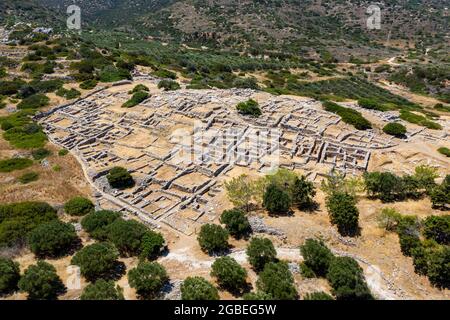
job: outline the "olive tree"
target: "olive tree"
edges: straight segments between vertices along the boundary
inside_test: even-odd
[[[272,262],[276,260],[276,256],[277,254],[274,245],[270,239],[256,237],[251,239],[246,251],[249,261],[253,268],[257,271],[261,271],[267,263]]]
[[[201,227],[200,232],[198,236],[198,241],[200,246],[202,250],[210,254],[216,252],[224,251],[229,248],[228,239],[229,235],[227,231],[219,225],[211,224],[206,224]]]
[[[291,273],[287,264],[283,262],[268,262],[265,266],[263,271],[259,275],[257,282],[257,288],[262,291],[268,294],[275,300],[293,300],[297,299],[298,295],[297,290],[294,283],[294,279]]]
[[[0,296],[8,294],[13,292],[17,289],[17,285],[20,278],[20,271],[19,264],[11,259],[0,257]]]
[[[218,291],[212,284],[205,279],[201,277],[187,277],[183,282],[181,286],[181,290],[182,300],[219,300],[219,296]]]
[[[245,288],[246,284],[247,273],[245,269],[238,264],[236,260],[230,257],[220,257],[214,261],[212,267],[211,276],[217,278],[217,281],[220,286],[232,292],[240,292]]]
[[[157,296],[160,292],[164,285],[168,282],[169,278],[165,269],[163,266],[156,262],[140,262],[137,267],[129,271],[128,276],[129,283],[131,287],[136,289],[137,294],[142,298],[153,298]]]

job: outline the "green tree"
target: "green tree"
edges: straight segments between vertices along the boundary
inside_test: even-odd
[[[336,193],[327,198],[326,202],[326,206],[328,210],[330,218],[331,223],[337,226],[339,233],[345,236],[354,236],[358,230],[358,226],[359,212],[356,206],[356,202],[354,197],[348,194],[342,193]]]
[[[247,273],[245,269],[238,264],[236,260],[230,257],[220,257],[215,260],[212,266],[211,276],[216,277],[218,282],[219,286],[228,290],[231,292],[241,292],[246,287],[247,283],[246,279],[247,277]]]
[[[311,292],[313,293],[308,293],[304,296],[304,300],[334,300],[334,298],[330,295],[324,292]]]
[[[397,200],[402,193],[403,189],[402,179],[393,174],[389,172],[373,172],[369,173],[364,173],[364,179],[367,191],[369,196],[378,198],[384,202],[389,202]]]
[[[292,193],[293,193],[293,203],[300,209],[308,209],[313,207],[314,201],[313,199],[316,194],[315,188],[312,182],[308,181],[304,176],[301,176],[295,180]]]
[[[431,239],[435,240],[438,244],[449,245],[450,243],[450,215],[445,215],[441,216],[430,216],[425,219],[423,223],[423,234],[427,239]]]
[[[109,172],[107,176],[107,179],[111,187],[118,189],[125,189],[133,187],[135,184],[135,182],[133,178],[129,172],[125,168],[119,167],[113,167]]]
[[[28,243],[32,252],[40,257],[56,257],[64,255],[68,253],[78,239],[74,226],[71,224],[65,223],[58,220],[56,220],[40,225],[28,234]]]
[[[131,287],[136,289],[137,294],[142,298],[148,299],[157,297],[163,287],[169,280],[169,278],[165,269],[163,266],[156,262],[140,262],[137,267],[129,271],[128,276],[129,283]]]
[[[106,242],[101,243],[96,243],[87,246],[82,249],[73,256],[71,263],[80,267],[81,274],[89,280],[95,280],[98,278],[110,276],[113,272],[119,256],[119,252],[113,244]]]
[[[262,112],[257,101],[250,99],[248,101],[239,103],[236,107],[236,108],[241,114],[248,115],[255,117],[259,117],[262,113]]]
[[[119,286],[115,286],[113,281],[107,281],[103,279],[98,279],[95,283],[91,283],[87,285],[80,297],[80,300],[125,300],[123,295],[122,290]]]
[[[253,292],[247,293],[242,296],[243,300],[255,300],[253,301],[261,300],[259,301],[268,300],[273,300],[272,296],[270,294],[260,291],[255,291],[257,292]]]
[[[140,253],[140,259],[143,260],[148,259],[152,259],[160,254],[163,247],[165,243],[164,237],[159,233],[149,230],[143,235],[141,240]]]
[[[121,214],[119,212],[104,210],[100,210],[102,211],[93,212],[84,217],[81,221],[82,226],[89,234],[89,235],[95,239],[103,241],[107,239],[108,234],[107,233],[107,227],[116,220],[120,218]]]
[[[436,187],[435,179],[439,177],[439,175],[436,168],[431,167],[426,165],[420,165],[415,168],[414,178],[417,180],[419,188],[425,189],[426,193],[430,193],[434,187]]]
[[[133,220],[116,219],[116,220],[107,226],[106,229],[108,240],[112,242],[119,251],[122,256],[135,256],[139,254],[141,250],[141,245],[143,236],[149,230],[143,224]]]
[[[327,275],[327,279],[333,289],[333,293],[336,297],[337,300],[369,300],[373,299],[365,281],[362,269],[354,259],[349,257],[336,257],[331,261]]]
[[[283,262],[268,262],[265,266],[263,271],[259,275],[257,282],[257,288],[262,291],[268,294],[275,300],[295,300],[298,296],[297,290],[294,283],[294,279],[289,269],[287,264]]]
[[[431,283],[436,287],[446,289],[450,289],[450,246],[441,246],[439,250],[435,250],[428,256],[428,262],[427,275]]]
[[[248,213],[250,209],[251,200],[254,196],[255,192],[254,188],[253,183],[247,175],[241,175],[234,178],[229,181],[225,181],[224,185],[227,192],[227,196],[231,203],[238,208],[245,208]]]
[[[38,261],[36,265],[32,265],[26,269],[18,284],[20,290],[28,293],[28,299],[37,300],[52,300],[57,299],[58,295],[64,293],[66,289],[59,276],[57,275],[55,267],[48,263],[43,261]]]
[[[304,263],[307,267],[313,271],[315,275],[321,277],[325,277],[328,271],[329,266],[331,261],[334,257],[332,253],[323,242],[318,240],[312,239],[307,239],[303,245],[299,248],[304,259]]]
[[[237,238],[239,238],[248,234],[251,232],[251,227],[247,218],[242,210],[236,209],[226,210],[221,214],[220,222],[226,225],[226,228],[230,234]]]
[[[229,235],[227,231],[219,225],[211,224],[206,224],[201,227],[201,229],[197,239],[202,250],[210,254],[216,252],[224,251],[229,248],[228,239]]]
[[[263,206],[267,209],[269,213],[274,214],[283,214],[288,212],[292,204],[292,200],[289,193],[274,184],[270,184],[267,188],[264,194],[263,199]]]
[[[172,80],[168,80],[168,79],[166,80],[162,80],[158,83],[158,87],[159,89],[163,89],[165,91],[170,91],[177,90],[181,88],[178,82]]]
[[[219,300],[219,296],[218,291],[212,284],[205,279],[201,277],[188,277],[182,282],[181,288],[182,300]]]
[[[65,203],[64,208],[65,212],[70,215],[75,216],[83,216],[94,211],[95,206],[94,205],[89,199],[82,197],[74,197]]]
[[[397,123],[387,123],[383,128],[383,130],[386,134],[401,138],[405,136],[406,132],[407,132],[406,127],[401,124]]]
[[[257,271],[261,271],[267,263],[275,261],[277,253],[275,247],[270,239],[256,237],[251,239],[246,251],[249,261],[253,268]]]
[[[20,271],[19,264],[11,259],[0,257],[0,296],[9,294],[13,292],[17,289],[18,282],[20,278]]]

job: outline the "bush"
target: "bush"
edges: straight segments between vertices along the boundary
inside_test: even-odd
[[[331,261],[334,257],[332,253],[326,246],[322,241],[311,239],[307,239],[304,244],[300,247],[300,251],[304,259],[304,263],[309,269],[313,271],[315,275],[321,277],[325,277],[328,271],[329,266]]]
[[[177,77],[177,76],[174,72],[164,69],[160,69],[152,73],[154,75],[157,77],[169,79],[176,79]]]
[[[102,82],[114,82],[127,79],[131,79],[131,75],[129,71],[125,69],[117,68],[111,65],[108,65],[101,70],[99,74],[99,80]]]
[[[332,102],[326,101],[323,104],[325,110],[336,114],[340,116],[343,122],[352,125],[359,130],[365,130],[373,128],[371,124],[367,119],[363,117],[361,113],[357,111],[350,108],[346,108]]]
[[[34,123],[28,123],[22,126],[11,126],[11,122],[7,121],[2,122],[2,128],[9,127],[6,132],[3,133],[3,138],[9,142],[13,146],[20,149],[28,149],[39,148],[44,146],[47,140],[46,136],[43,132],[41,127]]]
[[[334,298],[330,295],[324,292],[315,292],[311,293],[307,293],[304,297],[304,300],[334,300]]]
[[[263,199],[263,206],[267,209],[270,214],[284,214],[288,212],[292,204],[292,200],[289,194],[285,191],[276,185],[271,183],[267,188],[264,194]]]
[[[18,283],[20,290],[28,293],[28,299],[39,300],[52,300],[57,299],[58,295],[64,293],[66,289],[63,283],[57,274],[55,267],[48,263],[43,261],[38,261],[36,265],[32,265],[26,269],[23,276]]]
[[[131,287],[136,289],[138,295],[143,298],[153,298],[157,296],[165,284],[168,282],[169,278],[165,269],[163,266],[156,262],[140,262],[137,267],[129,271],[128,276],[128,280]]]
[[[80,268],[81,274],[89,280],[94,280],[98,278],[108,277],[112,274],[115,268],[119,255],[118,251],[113,244],[106,242],[96,243],[85,247],[76,253],[71,260],[71,264],[78,265]]]
[[[105,210],[94,212],[89,214],[82,219],[81,222],[82,227],[87,231],[92,238],[102,241],[106,240],[108,235],[107,232],[107,226],[114,222],[116,220],[120,218],[121,214],[117,212]]]
[[[107,176],[107,179],[111,187],[118,189],[125,189],[133,187],[135,185],[135,181],[127,170],[127,169],[120,167],[113,167],[109,172]]]
[[[444,210],[448,210],[450,202],[450,175],[447,175],[444,181],[440,185],[433,188],[430,193],[430,196],[432,203],[433,208]]]
[[[257,281],[257,288],[263,292],[267,293],[275,300],[295,300],[298,296],[293,277],[291,273],[287,264],[282,262],[270,262],[265,265],[264,270],[260,273],[259,278]]]
[[[369,300],[373,299],[365,281],[362,269],[354,259],[349,257],[337,257],[332,260],[327,274],[327,278],[333,290],[333,294],[335,295],[337,300]]]
[[[23,184],[27,184],[38,180],[39,178],[39,174],[35,172],[28,172],[22,175],[18,178],[18,181]]]
[[[84,81],[80,84],[80,88],[84,90],[89,90],[93,89],[97,86],[98,82],[98,81],[92,79]]]
[[[64,156],[68,154],[69,152],[69,151],[65,149],[62,149],[58,151],[58,155],[60,156]]]
[[[26,238],[27,234],[41,224],[57,219],[56,210],[46,203],[40,202],[22,202],[12,204],[0,205],[0,247],[6,246],[10,246],[23,243]]]
[[[251,228],[248,220],[243,211],[236,209],[226,210],[221,214],[220,222],[226,225],[226,228],[230,234],[237,238],[244,236],[251,232]]]
[[[442,126],[435,122],[426,119],[426,117],[414,113],[404,109],[403,109],[401,110],[400,111],[400,118],[405,121],[426,127],[433,130],[441,130]]]
[[[254,117],[258,117],[262,115],[262,112],[257,101],[250,99],[248,101],[239,103],[236,107],[236,108],[241,114],[253,116]]]
[[[406,132],[407,132],[406,127],[398,123],[387,123],[383,128],[383,132],[390,135],[401,138],[405,136]]]
[[[377,101],[373,99],[366,98],[362,98],[358,100],[358,105],[363,108],[373,110],[383,111],[387,111],[387,108],[382,105]]]
[[[181,286],[181,290],[182,300],[219,300],[219,296],[218,291],[214,286],[205,279],[201,277],[187,277],[183,282]]]
[[[108,238],[108,240],[112,242],[120,252],[122,256],[135,256],[139,254],[141,250],[141,245],[142,239],[144,235],[148,230],[144,225],[136,221],[132,220],[126,221],[122,219],[117,219],[106,227],[106,231]]]
[[[158,88],[160,89],[164,89],[164,91],[170,91],[177,90],[181,88],[179,84],[175,81],[169,80],[161,80],[158,84]]]
[[[402,197],[403,188],[401,179],[395,175],[389,172],[373,172],[369,173],[364,173],[364,180],[366,187],[369,196],[378,198],[384,202],[389,202],[393,201]]]
[[[20,271],[19,264],[11,259],[0,257],[0,296],[9,294],[13,292],[17,289],[17,285],[20,278]]]
[[[28,234],[28,243],[32,252],[39,257],[57,257],[62,256],[68,253],[78,239],[74,226],[57,220],[56,220],[40,225]]]
[[[165,243],[164,237],[159,233],[149,230],[147,230],[143,236],[141,240],[140,251],[140,258],[143,260],[147,259],[151,259],[159,255]]]
[[[446,289],[450,289],[450,246],[441,246],[440,249],[434,251],[429,255],[428,262],[427,275],[431,283],[436,287]]]
[[[450,157],[450,149],[445,147],[442,147],[438,149],[438,152],[446,156],[446,157]]]
[[[201,227],[201,229],[197,239],[202,250],[210,254],[226,250],[229,246],[228,241],[229,233],[219,225],[211,224],[206,224]]]
[[[95,283],[91,283],[87,285],[80,297],[80,300],[124,300],[121,288],[118,285],[116,288],[113,281],[107,281],[102,279],[98,279]]]
[[[356,206],[356,201],[354,197],[348,194],[344,193],[336,193],[327,198],[326,202],[326,206],[329,213],[330,218],[330,222],[334,225],[336,225],[340,234],[346,236],[354,236],[358,232],[358,228],[359,212]]]
[[[48,150],[44,148],[38,148],[40,149],[33,150],[31,153],[34,160],[41,160],[51,155],[51,151]]]
[[[230,257],[220,257],[214,261],[212,267],[211,276],[217,278],[217,282],[221,287],[226,289],[232,292],[241,292],[246,287],[247,281],[246,283],[247,274],[246,270],[237,263],[236,260]]]
[[[143,91],[139,91],[135,93],[134,93],[131,99],[126,102],[121,106],[124,108],[130,108],[135,106],[139,104],[145,100],[149,97],[149,94],[147,92]]]
[[[73,88],[72,88],[69,90],[62,88],[56,92],[57,97],[58,96],[63,97],[68,100],[76,99],[76,98],[80,97],[81,93],[77,90]]]
[[[312,208],[314,204],[314,200],[313,199],[316,193],[315,187],[312,182],[306,180],[305,176],[300,176],[300,178],[296,178],[293,187],[292,194],[292,199],[294,204],[300,209],[305,209]]]
[[[403,217],[402,216],[399,212],[392,208],[383,208],[380,215],[378,218],[379,226],[384,229],[388,231],[396,231],[399,224]]]
[[[95,206],[94,205],[89,199],[82,197],[78,196],[71,199],[65,203],[64,208],[65,212],[70,215],[73,216],[83,216],[94,211]]]
[[[44,107],[48,105],[50,100],[48,97],[43,94],[35,94],[33,95],[28,97],[24,99],[17,105],[17,109],[36,109]]]
[[[445,245],[450,245],[450,215],[444,215],[442,216],[430,216],[425,219],[423,223],[423,234],[427,239],[431,239],[436,241],[437,243]]]
[[[131,94],[141,91],[147,91],[148,93],[149,89],[147,86],[146,86],[142,84],[140,84],[136,85],[130,92],[129,90],[129,94]]]
[[[249,261],[253,268],[257,271],[263,270],[264,267],[267,263],[275,261],[277,253],[275,248],[271,240],[266,238],[260,238],[256,237],[251,239],[246,251]]]
[[[242,296],[243,300],[264,301],[265,300],[273,300],[272,296],[269,294],[264,292],[258,291],[257,292],[253,292],[247,293]]]
[[[22,170],[29,167],[33,164],[33,161],[29,159],[21,158],[12,158],[14,159],[0,160],[0,172],[11,172],[17,170]]]

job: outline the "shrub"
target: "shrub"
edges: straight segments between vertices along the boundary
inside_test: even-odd
[[[64,156],[68,154],[69,152],[69,151],[65,149],[62,149],[58,151],[58,155],[60,156]]]
[[[28,243],[32,252],[39,257],[58,257],[67,254],[78,239],[74,226],[70,224],[64,223],[58,220],[56,220],[42,224],[35,228],[28,236]]]
[[[143,91],[139,91],[135,93],[134,93],[131,99],[126,102],[121,106],[124,108],[130,108],[135,106],[139,104],[145,100],[149,97],[149,94],[147,92]]]
[[[183,282],[181,286],[181,290],[182,300],[219,300],[219,296],[218,291],[214,286],[205,279],[201,277],[187,277]]]
[[[293,187],[292,194],[292,199],[294,204],[300,209],[304,209],[311,208],[315,204],[313,199],[316,193],[315,187],[312,182],[306,180],[305,176],[300,176],[300,178],[296,178]]]
[[[29,159],[21,158],[12,158],[14,159],[0,160],[0,172],[11,172],[17,170],[22,170],[29,167],[33,164],[33,161]]]
[[[0,296],[12,293],[17,289],[17,285],[20,278],[20,271],[19,264],[11,259],[0,257]]]
[[[139,254],[141,249],[141,245],[142,239],[144,235],[148,230],[144,225],[136,221],[132,220],[127,221],[122,219],[117,219],[106,227],[106,231],[108,238],[108,240],[112,242],[123,256],[134,256]]]
[[[206,224],[201,227],[201,229],[197,239],[202,250],[210,254],[216,252],[224,251],[229,248],[228,239],[229,235],[227,231],[218,225],[212,224]]]
[[[247,283],[246,281],[247,275],[246,270],[237,263],[236,260],[230,257],[220,257],[214,261],[212,267],[211,276],[217,278],[218,285],[232,292],[241,292],[245,287]]]
[[[450,175],[447,175],[444,181],[440,185],[433,188],[430,193],[430,196],[432,203],[433,208],[445,210],[448,210],[450,202]]]
[[[325,110],[336,114],[340,116],[343,122],[352,125],[359,130],[366,130],[372,128],[371,123],[367,119],[363,117],[361,113],[357,111],[350,108],[346,108],[332,102],[326,101],[323,104]]]
[[[396,231],[399,224],[403,217],[402,216],[399,212],[392,208],[383,208],[380,215],[378,218],[379,226],[384,229],[388,231]]]
[[[84,217],[81,221],[81,225],[89,234],[93,238],[98,240],[103,241],[107,239],[107,226],[114,222],[116,220],[120,218],[121,214],[117,212],[105,210],[100,210],[102,211],[93,212]]]
[[[98,81],[92,79],[84,81],[80,84],[80,88],[84,90],[89,90],[93,89],[97,86],[98,82]]]
[[[324,292],[315,292],[311,293],[307,293],[304,297],[304,300],[334,300],[334,298],[330,295]]]
[[[51,155],[51,151],[48,150],[44,148],[38,148],[40,149],[33,150],[31,153],[34,160],[41,160]]]
[[[44,107],[48,105],[50,100],[48,97],[43,94],[35,94],[33,95],[28,97],[22,100],[17,106],[18,109],[36,109]]]
[[[39,174],[35,172],[28,172],[22,175],[18,178],[18,181],[23,184],[27,184],[38,180],[39,178]]]
[[[331,260],[330,266],[327,274],[327,278],[333,290],[333,294],[335,295],[337,300],[369,300],[373,299],[365,281],[362,269],[354,259],[349,257],[337,257]]]
[[[65,212],[70,215],[75,216],[83,216],[93,211],[95,207],[93,203],[88,199],[83,197],[78,196],[71,199],[65,203],[64,208]]]
[[[258,291],[257,292],[253,292],[247,293],[242,296],[243,300],[251,300],[256,301],[273,300],[272,296],[269,294],[264,292]]]
[[[431,239],[436,241],[437,243],[445,245],[450,245],[450,215],[444,215],[442,216],[430,216],[425,219],[423,223],[423,234],[427,239]]]
[[[142,84],[140,84],[136,85],[130,92],[129,90],[129,94],[131,94],[141,91],[147,91],[148,93],[149,89],[147,86],[146,86]]]
[[[171,71],[164,69],[160,69],[152,73],[154,75],[157,77],[169,79],[176,79],[177,77],[175,73]]]
[[[426,117],[417,114],[404,109],[400,110],[400,117],[401,119],[406,121],[412,123],[429,128],[430,129],[437,130],[441,130],[442,126],[435,122],[426,119]]]
[[[251,228],[248,220],[243,211],[236,209],[226,210],[222,213],[220,220],[221,223],[225,224],[227,229],[229,233],[237,238],[239,238],[251,232]]]
[[[143,236],[141,240],[140,251],[140,258],[143,260],[147,259],[151,259],[155,257],[160,254],[163,247],[165,243],[164,237],[159,233],[149,230],[147,230]]]
[[[358,105],[363,108],[373,110],[383,111],[387,111],[387,108],[382,105],[377,101],[373,99],[367,98],[362,98],[358,100]]]
[[[439,288],[448,289],[450,288],[450,246],[441,246],[440,249],[434,251],[430,254],[428,258],[428,262],[427,275],[431,283],[435,286]]]
[[[79,91],[73,88],[70,89],[70,90],[62,88],[56,92],[57,97],[58,96],[63,97],[67,99],[68,100],[70,100],[78,98],[81,94]]]
[[[313,271],[315,275],[321,277],[325,277],[329,267],[330,263],[334,256],[330,250],[326,246],[323,242],[313,239],[307,239],[303,245],[299,248],[304,259],[304,263],[307,267]]]
[[[292,204],[292,200],[289,194],[285,191],[276,185],[271,183],[267,188],[264,194],[263,199],[263,206],[267,209],[270,214],[283,214],[288,212]]]
[[[116,288],[113,281],[107,281],[102,279],[98,279],[95,283],[91,283],[87,285],[80,297],[80,300],[124,300],[121,288],[118,285]]]
[[[267,263],[272,262],[276,260],[276,254],[277,256],[276,250],[271,240],[266,238],[260,238],[256,237],[252,238],[247,248],[246,253],[248,257],[250,263],[255,270],[258,271],[262,270]]]
[[[390,202],[402,197],[403,185],[401,179],[395,175],[389,172],[373,172],[369,173],[364,173],[364,180],[366,187],[369,196],[378,198],[384,202]]]
[[[94,280],[101,277],[109,277],[113,272],[120,254],[113,244],[106,242],[101,243],[96,243],[85,247],[76,253],[71,260],[71,264],[78,265],[80,268],[81,274],[89,280]]]
[[[412,225],[408,222],[404,222],[407,220],[402,219],[398,227],[398,231],[400,247],[402,252],[405,256],[412,256],[412,250],[417,247],[421,245],[420,239],[419,237],[419,233],[416,226]]]
[[[127,170],[127,169],[120,167],[113,167],[109,172],[107,176],[107,179],[111,187],[118,189],[124,189],[133,187],[135,184],[135,182],[131,175]]]
[[[135,288],[138,295],[143,298],[152,298],[156,297],[166,283],[168,282],[169,278],[165,269],[163,266],[156,262],[140,262],[137,267],[129,271],[128,276],[129,283],[132,288]]]
[[[445,147],[442,147],[438,149],[438,152],[446,156],[446,157],[450,157],[450,149]]]
[[[345,236],[354,236],[358,230],[358,226],[359,212],[356,206],[356,201],[354,197],[348,194],[344,193],[336,193],[327,198],[326,203],[327,209],[329,213],[331,223],[337,226],[339,233]]]
[[[263,271],[259,274],[259,278],[257,281],[257,288],[263,292],[267,293],[275,300],[294,300],[297,298],[298,294],[295,286],[293,277],[291,273],[287,264],[282,262],[268,262],[265,266]]]
[[[99,75],[99,80],[102,82],[114,82],[126,79],[131,79],[131,75],[129,71],[125,69],[117,68],[111,65],[107,65],[109,66],[105,66],[100,72]]]
[[[32,265],[26,269],[23,276],[18,283],[20,290],[28,293],[28,299],[38,300],[52,300],[57,299],[57,296],[65,292],[66,288],[57,274],[55,267],[48,263],[43,261],[38,261],[36,265]]]
[[[170,91],[177,90],[181,88],[179,84],[175,81],[169,80],[161,80],[158,84],[158,88],[160,89],[164,89],[164,91]]]
[[[44,146],[47,140],[46,136],[43,132],[40,126],[34,123],[29,123],[22,126],[16,126],[10,127],[7,131],[3,133],[3,138],[9,142],[13,146],[20,149],[26,149],[39,148]],[[2,127],[8,126],[12,123],[7,121],[2,123]]]
[[[262,112],[257,101],[250,99],[248,101],[239,103],[236,107],[240,114],[249,115],[254,117],[258,117],[262,115]]]
[[[402,125],[398,123],[387,123],[383,128],[383,132],[385,132],[387,134],[397,137],[404,137],[407,131],[405,126]]]
[[[0,205],[0,247],[14,245],[24,241],[28,233],[41,224],[57,219],[56,210],[46,203],[40,202],[23,202],[19,203]]]

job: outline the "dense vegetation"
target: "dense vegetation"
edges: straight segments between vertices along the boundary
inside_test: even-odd
[[[218,291],[214,286],[205,279],[201,277],[187,277],[183,282],[181,286],[181,291],[182,297],[181,295],[182,300],[219,300],[219,296]]]

